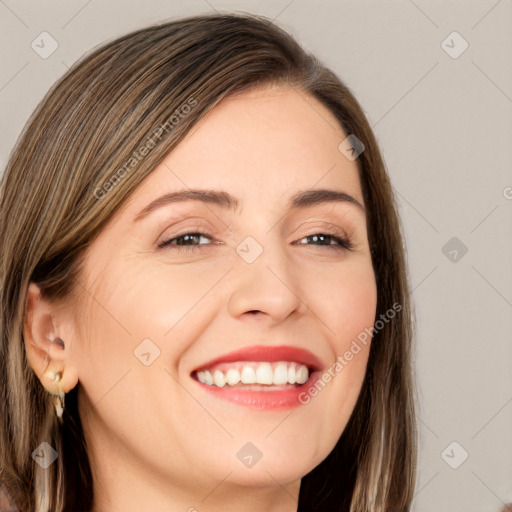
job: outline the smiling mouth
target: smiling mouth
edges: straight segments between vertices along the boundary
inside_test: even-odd
[[[220,388],[228,388],[233,387],[258,390],[277,390],[298,387],[306,383],[314,369],[303,364],[292,361],[277,361],[273,362],[263,361],[238,361],[227,363],[221,363],[192,372],[192,377],[205,385]]]
[[[191,372],[190,376],[204,392],[217,399],[226,401],[258,411],[271,411],[295,408],[304,405],[301,397],[309,387],[315,385],[325,367],[324,362],[309,350],[289,345],[255,345],[241,348],[204,363]]]

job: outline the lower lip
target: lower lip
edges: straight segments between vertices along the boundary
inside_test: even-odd
[[[243,406],[259,410],[276,410],[291,409],[304,404],[299,399],[300,394],[306,392],[320,377],[322,372],[313,372],[307,382],[297,387],[264,391],[249,390],[239,387],[221,387],[206,385],[194,379],[201,388],[219,398]]]

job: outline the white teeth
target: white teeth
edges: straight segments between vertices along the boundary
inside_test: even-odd
[[[307,381],[309,376],[308,374],[308,370],[304,365],[300,365],[296,376],[295,377],[297,380],[297,384],[303,384]]]
[[[294,366],[293,364],[288,367],[288,382],[291,384],[295,384],[296,382],[296,377],[295,364]]]
[[[286,363],[280,362],[276,367],[274,370],[273,377],[273,384],[278,385],[286,384],[288,381],[288,372]]]
[[[306,382],[308,379],[308,371],[306,366],[300,364],[298,372],[296,374],[296,380],[298,384],[302,384]]]
[[[309,378],[309,371],[307,366],[293,362],[281,361],[273,363],[265,362],[242,362],[229,363],[233,366],[225,371],[217,369],[213,371],[205,370],[197,372],[197,379],[204,384],[217,387],[234,386],[246,384],[277,385],[296,384],[304,384]]]
[[[219,387],[224,387],[226,380],[224,373],[222,371],[216,370],[214,373],[213,381],[216,386]]]
[[[273,375],[272,368],[270,363],[262,363],[257,366],[256,372],[256,383],[261,384],[265,384],[269,385],[273,383]]]
[[[202,371],[197,373],[198,380],[204,384],[211,385],[213,385],[213,378],[210,372],[211,371],[205,370],[207,371]]]
[[[234,369],[229,369],[226,374],[226,380],[227,384],[231,385],[235,385],[239,383],[241,379],[240,373],[238,370]]]
[[[241,373],[241,382],[244,384],[255,384],[256,382],[256,372],[254,368],[249,366],[244,366]]]

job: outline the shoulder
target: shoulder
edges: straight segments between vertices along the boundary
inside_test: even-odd
[[[28,512],[27,499],[25,495],[22,491],[19,485],[18,485],[11,479],[5,478],[5,475],[0,481],[0,512]]]

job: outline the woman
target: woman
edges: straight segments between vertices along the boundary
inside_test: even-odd
[[[4,495],[20,508],[39,512],[88,510],[389,511],[409,511],[415,483],[416,433],[411,365],[412,320],[401,230],[393,195],[380,152],[363,111],[346,86],[284,31],[263,17],[228,14],[187,18],[140,30],[100,47],[77,63],[44,98],[16,145],[2,179],[0,211],[1,269],[1,461]]]

